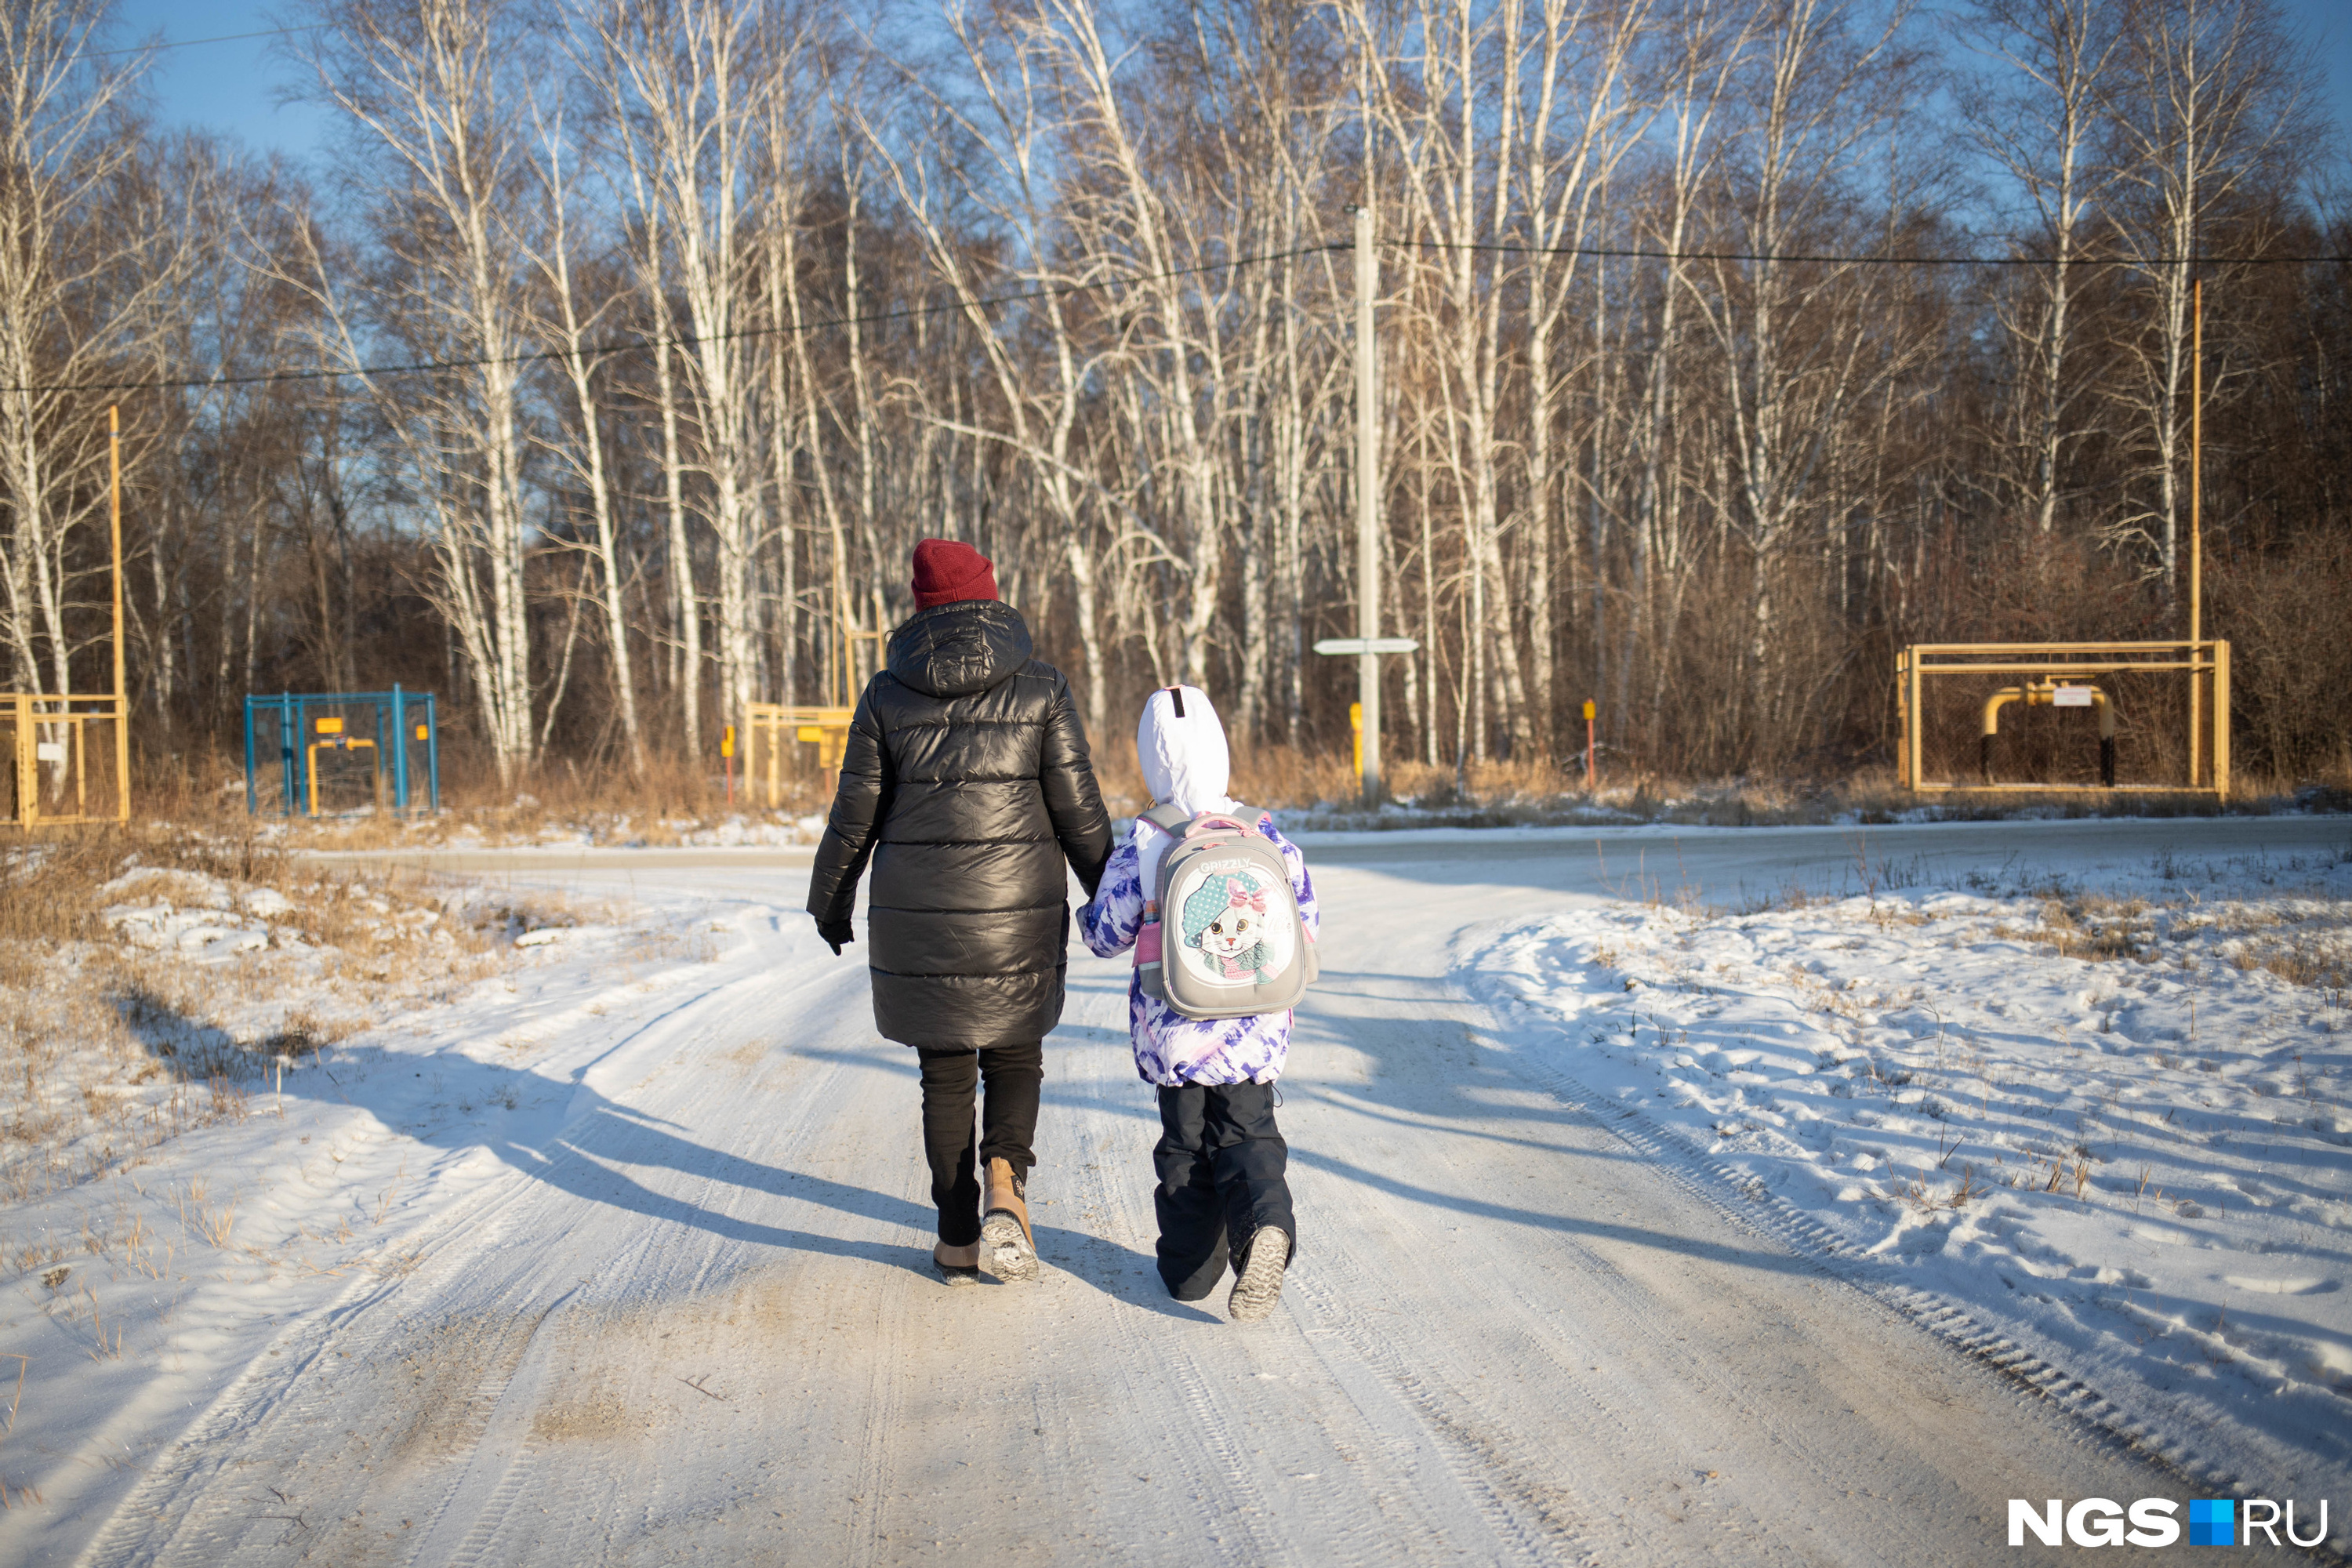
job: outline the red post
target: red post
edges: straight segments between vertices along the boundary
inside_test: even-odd
[[[727,805],[731,808],[733,798],[733,781],[732,760],[735,750],[735,727],[731,724],[725,727],[721,747],[725,768]]]
[[[1597,710],[1594,700],[1587,699],[1582,705],[1582,714],[1587,726],[1587,742],[1585,761],[1586,786],[1589,795],[1593,790],[1595,778],[1594,721]]]

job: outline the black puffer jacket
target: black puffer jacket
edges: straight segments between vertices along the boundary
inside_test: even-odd
[[[1110,829],[1066,678],[1031,656],[1031,635],[1017,611],[997,601],[958,601],[917,613],[891,636],[885,669],[869,682],[853,718],[835,801],[815,861],[807,907],[821,923],[849,920],[858,879],[872,860],[868,914],[873,998],[878,1032],[910,1046],[979,1047],[1038,1041],[1057,1024],[1063,1004],[1068,916],[1065,860],[1092,897],[1110,850]]]

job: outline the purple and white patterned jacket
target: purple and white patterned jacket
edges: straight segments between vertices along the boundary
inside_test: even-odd
[[[1129,989],[1130,1039],[1139,1078],[1165,1088],[1192,1083],[1213,1085],[1274,1081],[1285,1067],[1293,1018],[1290,1010],[1228,1019],[1190,1020],[1141,991],[1139,975],[1131,975]],[[1142,920],[1144,902],[1137,834],[1112,854],[1094,901],[1079,910],[1080,933],[1093,953],[1107,958],[1132,949]],[[1275,828],[1271,816],[1262,816],[1257,826],[1285,858],[1304,925],[1309,933],[1319,934],[1319,910],[1301,851]],[[1171,1059],[1186,1061],[1181,1068],[1171,1068]]]

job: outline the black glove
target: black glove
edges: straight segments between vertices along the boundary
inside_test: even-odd
[[[820,919],[817,923],[817,931],[820,937],[828,943],[836,956],[854,941],[854,930],[851,921],[826,921]]]

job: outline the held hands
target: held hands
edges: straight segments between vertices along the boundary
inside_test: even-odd
[[[836,956],[854,941],[854,930],[850,921],[826,921],[820,920],[817,923],[817,931],[821,939],[826,942]]]

